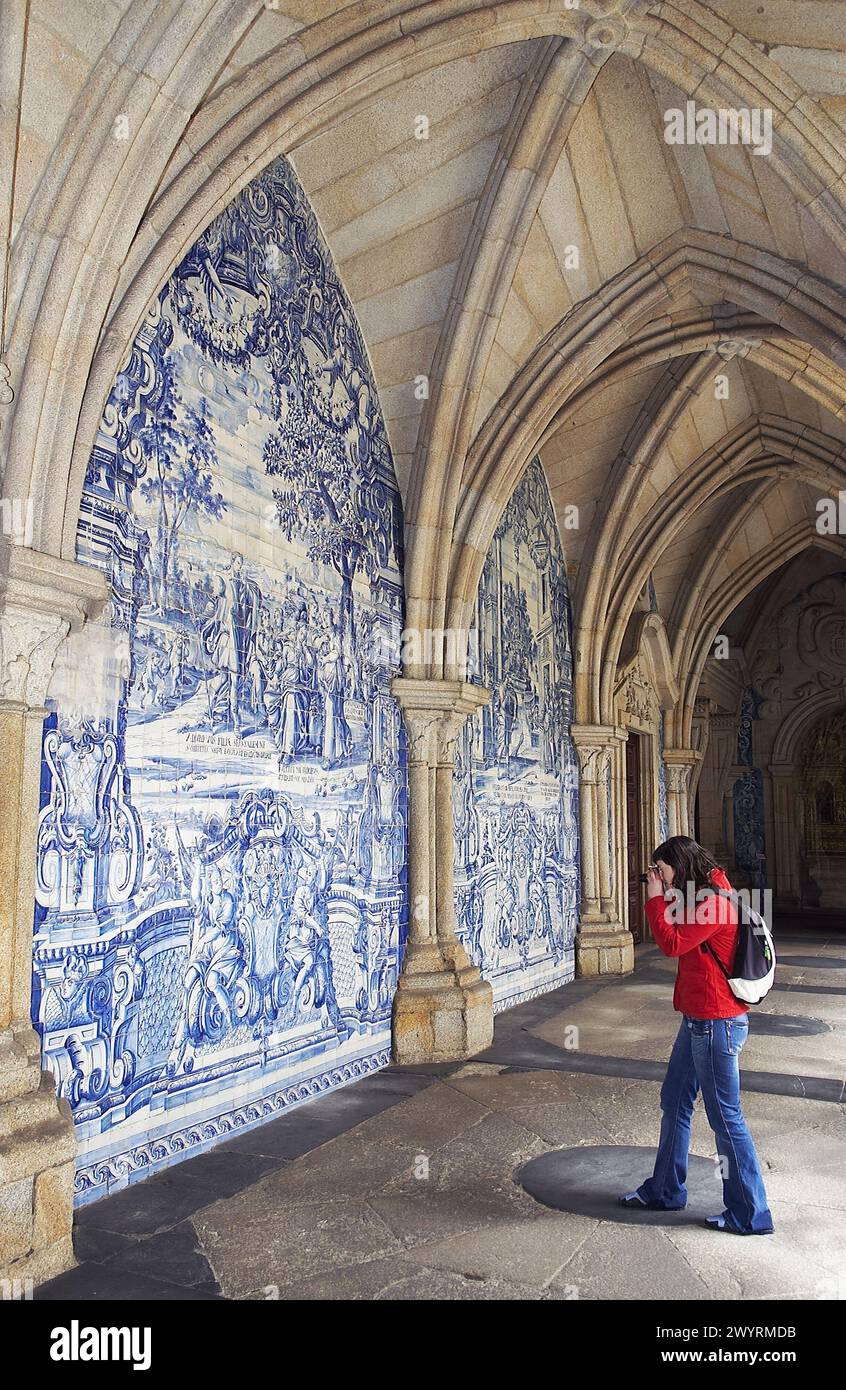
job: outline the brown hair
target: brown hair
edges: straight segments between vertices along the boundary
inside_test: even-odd
[[[715,869],[721,867],[707,849],[688,836],[677,835],[670,838],[654,850],[653,861],[661,860],[674,870],[674,886],[679,887],[686,882],[693,882],[697,888],[710,886],[709,874]]]

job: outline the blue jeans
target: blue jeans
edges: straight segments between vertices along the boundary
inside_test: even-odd
[[[686,1179],[694,1102],[701,1087],[707,1117],[716,1138],[721,1167],[725,1210],[732,1224],[745,1233],[766,1232],[775,1227],[767,1202],[759,1161],[740,1106],[739,1054],[748,1037],[748,1021],[745,1015],[726,1019],[700,1020],[683,1014],[661,1091],[662,1120],[659,1143],[653,1175],[636,1190],[643,1199],[670,1209],[683,1208],[687,1201]]]

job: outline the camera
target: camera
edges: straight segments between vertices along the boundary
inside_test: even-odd
[[[640,883],[645,884],[649,883],[648,873],[642,873],[639,877]],[[647,867],[651,870],[657,872],[657,865],[652,864]]]

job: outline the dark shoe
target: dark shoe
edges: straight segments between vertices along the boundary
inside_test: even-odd
[[[650,1210],[681,1210],[682,1208],[667,1207],[659,1203],[647,1202],[642,1199],[637,1192],[630,1192],[619,1197],[618,1201],[623,1207]]]
[[[774,1227],[767,1228],[760,1231],[744,1231],[736,1225],[728,1213],[724,1212],[719,1215],[705,1218],[702,1223],[708,1229],[721,1230],[740,1235],[761,1235],[774,1233]]]

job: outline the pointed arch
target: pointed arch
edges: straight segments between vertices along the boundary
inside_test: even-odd
[[[97,88],[100,99],[86,121],[72,124],[65,156],[66,189],[58,199],[45,184],[25,227],[26,256],[16,265],[17,285],[25,285],[11,350],[20,384],[9,452],[9,488],[35,499],[35,545],[70,554],[84,467],[108,387],[153,295],[200,231],[265,163],[360,100],[362,81],[384,87],[462,54],[523,39],[569,35],[586,44],[598,66],[610,51],[624,51],[671,79],[683,93],[739,106],[771,106],[776,112],[773,166],[827,234],[846,251],[846,215],[836,190],[846,168],[839,131],[819,108],[803,101],[797,85],[758,48],[694,0],[626,3],[583,6],[585,13],[543,0],[491,9],[485,0],[433,0],[361,28],[354,6],[285,40],[267,57],[200,108],[212,48],[223,31],[235,40],[249,21],[258,0],[205,0],[201,28],[186,41],[183,25],[167,26],[158,6],[133,7],[93,77],[85,99]],[[453,528],[448,482],[455,458],[427,460],[424,494],[446,498],[439,536],[412,534],[410,573],[438,576],[435,592],[419,595],[425,606],[444,607],[444,552]],[[121,153],[110,138],[114,112],[129,105],[137,112],[136,139]],[[126,55],[126,68],[114,77],[113,54]],[[129,96],[126,73],[140,73]],[[607,16],[597,26],[591,11]]]
[[[548,425],[569,399],[585,386],[599,366],[632,337],[663,314],[677,290],[703,285],[719,299],[728,294],[741,308],[752,309],[793,337],[812,345],[839,368],[846,369],[846,297],[822,279],[793,264],[752,247],[726,242],[724,237],[689,229],[673,236],[574,309],[547,336],[515,376],[505,394],[486,420],[469,449],[450,553],[447,626],[460,627],[471,602],[489,540],[510,493]],[[431,558],[437,572],[446,567],[436,550]]]

